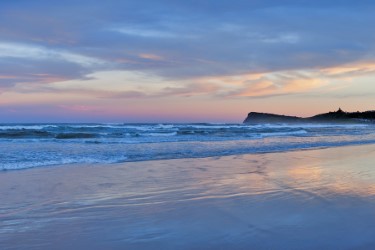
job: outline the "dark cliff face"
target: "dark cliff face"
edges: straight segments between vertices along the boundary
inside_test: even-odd
[[[317,115],[308,118],[304,118],[293,116],[289,116],[274,114],[253,112],[249,113],[247,117],[243,122],[249,124],[260,123],[309,123],[313,122],[320,123],[324,122],[328,123],[357,123],[370,122],[375,123],[375,111],[355,112],[345,112],[340,109],[335,112],[331,112]]]
[[[286,122],[290,123],[294,122],[298,122],[303,119],[298,117],[293,116],[289,116],[273,114],[264,113],[250,112],[247,117],[244,121],[244,123],[273,123]]]

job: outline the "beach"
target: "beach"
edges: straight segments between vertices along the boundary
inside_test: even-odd
[[[214,1],[126,0],[52,1],[0,0],[0,250],[294,250],[375,250],[375,34],[370,25],[375,22],[375,1],[308,1],[286,0]]]
[[[133,162],[114,164],[77,164],[0,172],[0,249],[373,249],[375,245],[375,145],[363,145],[276,153],[235,155],[219,157]]]

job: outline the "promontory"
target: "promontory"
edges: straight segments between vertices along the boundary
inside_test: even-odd
[[[310,117],[305,118],[294,116],[289,116],[276,114],[266,113],[250,112],[246,118],[243,123],[247,124],[266,123],[375,123],[375,110],[362,112],[344,112],[340,107],[337,111],[320,114]]]

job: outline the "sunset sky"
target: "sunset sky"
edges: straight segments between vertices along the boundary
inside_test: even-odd
[[[49,0],[0,0],[0,122],[242,122],[248,113],[252,111],[308,116],[341,108],[346,111],[369,110],[375,109],[374,99],[375,95],[375,1],[279,0],[129,0],[53,1]]]

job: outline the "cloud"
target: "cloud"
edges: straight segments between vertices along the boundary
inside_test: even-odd
[[[44,0],[35,2],[22,1],[17,3],[5,2],[1,4],[2,14],[0,18],[3,43],[17,44],[18,48],[9,48],[18,52],[20,43],[36,45],[23,50],[29,57],[53,57],[85,66],[98,60],[113,61],[112,69],[151,71],[161,76],[178,79],[220,75],[230,75],[287,70],[297,70],[315,67],[331,67],[356,61],[374,52],[373,42],[375,35],[366,28],[365,24],[374,22],[374,2],[364,1],[354,4],[350,1],[341,1],[339,6],[328,1],[299,1],[295,0],[281,1],[236,1],[236,5],[229,1],[182,1],[93,1],[88,8],[87,2],[66,1],[62,4],[53,4]],[[144,62],[148,58],[137,57],[142,54],[155,55],[170,59],[171,63]],[[353,13],[353,5],[359,11]]]
[[[90,70],[79,65],[64,61],[49,61],[28,59],[10,58],[0,58],[0,75],[11,76],[11,77],[0,79],[0,87],[3,93],[5,91],[16,91],[19,86],[27,86],[31,87],[36,84],[49,84],[54,82],[63,81],[74,79],[86,79],[86,76]]]
[[[233,92],[229,94],[229,96],[234,97],[252,97],[263,96],[274,95],[279,92],[280,86],[277,85],[271,81],[267,80],[260,80],[262,81],[258,81],[252,82],[247,84],[239,90]]]
[[[142,29],[131,27],[120,27],[116,28],[112,28],[108,30],[118,32],[120,33],[131,36],[135,36],[147,38],[178,38],[178,35],[170,32],[157,30],[147,29]]]
[[[187,96],[198,95],[236,97],[247,96],[254,97],[302,93],[318,89],[330,79],[363,74],[372,74],[374,67],[367,63],[375,60],[374,32],[369,32],[367,23],[375,23],[375,4],[372,0],[355,3],[351,1],[340,1],[340,7],[330,1],[301,1],[297,0],[279,1],[254,1],[238,0],[234,5],[232,1],[199,1],[195,0],[177,1],[158,0],[134,1],[91,1],[89,6],[86,1],[80,2],[69,0],[59,3],[42,0],[38,1],[4,1],[0,3],[0,31],[2,35],[0,42],[0,75],[13,77],[0,79],[0,87],[4,92],[10,89],[22,91],[31,89],[24,86],[36,83],[49,85],[54,82],[65,82],[53,91],[87,90],[87,94],[129,98],[146,98],[154,96]],[[95,73],[109,70],[127,72],[141,72],[150,78],[147,82],[125,79],[116,85],[117,90],[112,90],[113,78],[108,75],[103,80],[101,89],[112,88],[106,93],[93,87],[93,81],[86,81],[86,86],[73,88],[67,83],[71,80],[80,81]],[[298,72],[308,72],[306,77],[300,76]],[[150,87],[153,78],[157,83],[154,87]],[[34,90],[47,91],[40,86]]]
[[[296,75],[285,79],[281,77],[277,76],[273,80],[271,76],[265,76],[258,80],[250,81],[245,81],[241,87],[234,91],[228,93],[228,97],[266,97],[280,95],[286,95],[303,93],[318,89],[322,87],[327,85],[327,82],[321,79],[317,78],[301,78]]]
[[[150,97],[145,93],[144,93],[140,91],[130,90],[128,91],[122,91],[109,93],[104,92],[100,95],[99,96],[103,98],[116,99],[126,99],[141,98],[145,98]]]
[[[139,54],[139,57],[145,59],[154,60],[158,61],[163,60],[163,57],[159,56],[160,55],[151,54],[141,53],[143,54]]]
[[[99,59],[77,54],[62,50],[52,49],[46,48],[46,47],[14,43],[0,43],[0,58],[22,58],[36,60],[64,61],[76,64],[85,67],[90,67],[102,64],[105,64],[105,62]]]
[[[17,43],[8,43],[0,42],[0,88],[3,92],[14,87],[18,84],[28,84],[28,85],[36,83],[41,84],[45,84],[73,79],[85,79],[87,74],[99,68],[104,68],[109,67],[110,63],[100,59],[79,54],[59,49],[51,49],[46,47],[34,45]]]
[[[333,77],[351,77],[375,73],[375,62],[358,62],[356,63],[346,64],[322,69],[322,73],[328,76]]]
[[[266,43],[276,43],[274,44],[280,43],[295,44],[299,42],[301,38],[300,37],[299,35],[295,34],[283,34],[276,37],[272,37],[264,38],[261,40]]]
[[[155,95],[160,96],[183,96],[187,97],[190,96],[203,95],[201,94],[207,95],[211,95],[215,93],[215,92],[219,90],[219,86],[215,85],[216,84],[204,83],[191,83],[193,84],[189,84],[179,87],[167,87],[163,89],[158,93]]]

